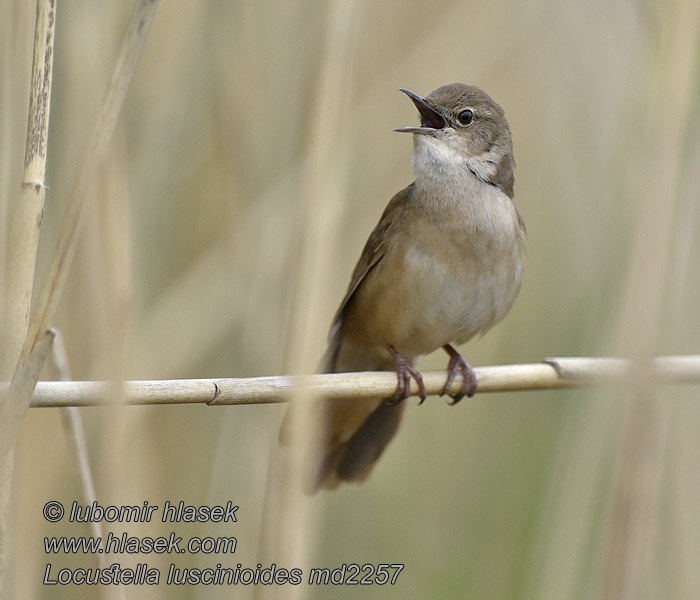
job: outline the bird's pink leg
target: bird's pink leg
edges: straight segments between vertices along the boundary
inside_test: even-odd
[[[458,393],[451,395],[454,401],[450,404],[455,404],[461,400],[464,396],[471,397],[475,394],[477,387],[477,380],[476,375],[472,368],[461,355],[450,345],[448,344],[442,347],[450,356],[450,360],[448,366],[448,377],[445,385],[440,395],[449,394],[450,390],[455,378],[458,373],[462,375],[462,385],[461,389]]]
[[[394,358],[398,382],[396,390],[391,398],[386,401],[390,404],[398,404],[410,396],[410,389],[411,377],[416,381],[419,390],[420,404],[427,398],[427,394],[422,376],[417,370],[413,368],[407,359],[397,351],[393,345],[387,346]]]

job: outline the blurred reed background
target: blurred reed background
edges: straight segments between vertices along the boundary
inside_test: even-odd
[[[318,1],[205,3],[168,0],[159,7],[103,170],[95,174],[96,190],[55,326],[64,334],[74,379],[193,378],[262,375],[311,370],[324,349],[325,333],[364,243],[390,196],[411,181],[410,140],[389,130],[418,120],[398,86],[424,94],[445,83],[463,81],[483,88],[506,109],[517,153],[516,202],[528,226],[529,254],[524,287],[509,317],[482,340],[473,340],[462,350],[474,366],[538,361],[546,357],[699,353],[700,332],[700,81],[700,7],[697,0],[559,2],[555,0],[326,2]],[[238,523],[232,528],[151,523],[111,527],[135,535],[237,535],[236,555],[117,556],[116,563],[187,567],[267,565],[333,567],[346,563],[406,563],[396,586],[362,587],[363,598],[700,598],[700,408],[698,387],[650,387],[643,372],[625,389],[479,395],[452,408],[434,397],[418,409],[413,400],[397,437],[366,484],[292,504],[279,502],[271,472],[281,459],[275,445],[282,406],[107,408],[82,410],[101,504],[239,503]],[[46,201],[36,281],[44,277],[62,216],[87,148],[132,3],[58,0]],[[40,514],[47,500],[81,501],[78,474],[58,409],[29,409],[18,441],[12,503],[11,598],[95,598],[94,587],[41,586],[45,565],[95,567],[95,556],[46,556],[44,535],[91,535],[86,524],[48,524]],[[33,3],[6,0],[0,7],[0,265],[5,263],[10,218],[20,194],[35,8]],[[305,589],[163,585],[124,589],[126,598],[343,598],[360,593],[354,586]],[[441,354],[423,359],[422,368],[444,368]]]

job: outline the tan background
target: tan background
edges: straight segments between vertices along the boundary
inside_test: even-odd
[[[548,356],[628,355],[697,353],[700,336],[700,210],[699,13],[697,1],[409,1],[353,2],[294,1],[192,2],[169,0],[159,7],[103,171],[95,174],[96,191],[56,325],[65,335],[74,379],[254,376],[312,368],[363,243],[392,194],[410,182],[410,139],[389,129],[418,122],[414,106],[396,90],[398,86],[426,94],[443,83],[462,81],[480,86],[504,107],[513,132],[516,157],[516,202],[528,226],[529,258],[522,293],[510,315],[494,331],[462,348],[474,366],[538,361]],[[317,496],[308,508],[298,507],[309,555],[283,565],[273,542],[276,506],[266,491],[281,406],[112,408],[82,410],[101,504],[163,504],[165,500],[240,505],[236,526],[177,526],[178,535],[237,535],[239,546],[235,556],[121,556],[116,562],[201,567],[216,565],[338,566],[343,563],[406,563],[396,586],[297,590],[302,597],[540,599],[619,597],[617,584],[636,598],[700,598],[700,460],[698,387],[479,395],[452,408],[434,397],[418,409],[412,399],[401,431],[367,484]],[[86,150],[128,14],[127,2],[58,2],[46,207],[41,238],[39,278],[45,273],[60,220]],[[94,556],[45,556],[44,535],[90,535],[84,524],[49,525],[40,515],[46,500],[80,501],[78,475],[58,409],[29,409],[19,438],[13,495],[12,584],[15,598],[95,598],[96,589],[41,586],[45,566],[96,566]],[[0,223],[6,224],[19,195],[35,12],[28,2],[4,2],[0,11]],[[223,598],[290,597],[290,588],[161,587],[125,589],[127,598]],[[154,523],[113,528],[134,535],[167,535],[174,526]],[[444,368],[447,358],[440,352],[423,360],[423,368]]]

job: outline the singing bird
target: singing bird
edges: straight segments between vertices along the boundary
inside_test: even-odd
[[[311,494],[322,488],[333,489],[342,481],[363,482],[397,430],[410,390],[411,377],[416,381],[422,402],[427,395],[415,359],[442,347],[449,354],[448,375],[442,394],[448,393],[458,374],[463,382],[452,403],[475,393],[478,384],[473,369],[453,347],[489,330],[505,316],[519,292],[526,256],[526,228],[513,202],[514,162],[511,133],[502,108],[478,87],[456,83],[438,88],[425,97],[401,88],[420,112],[420,127],[400,127],[393,131],[412,133],[414,146],[411,163],[416,180],[393,196],[366,244],[352,276],[350,284],[331,325],[327,348],[320,369],[321,373],[389,370],[397,372],[398,383],[393,398],[379,399],[319,401],[312,409],[311,438],[305,441],[304,489]],[[285,418],[280,435],[282,443],[289,441],[289,418]]]

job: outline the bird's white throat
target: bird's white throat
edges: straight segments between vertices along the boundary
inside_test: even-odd
[[[457,186],[461,189],[481,186],[482,182],[490,181],[496,173],[497,163],[494,156],[490,156],[491,151],[481,156],[468,156],[448,140],[426,135],[414,135],[414,150],[411,161],[412,168],[416,178],[416,185],[420,188],[451,187]]]

